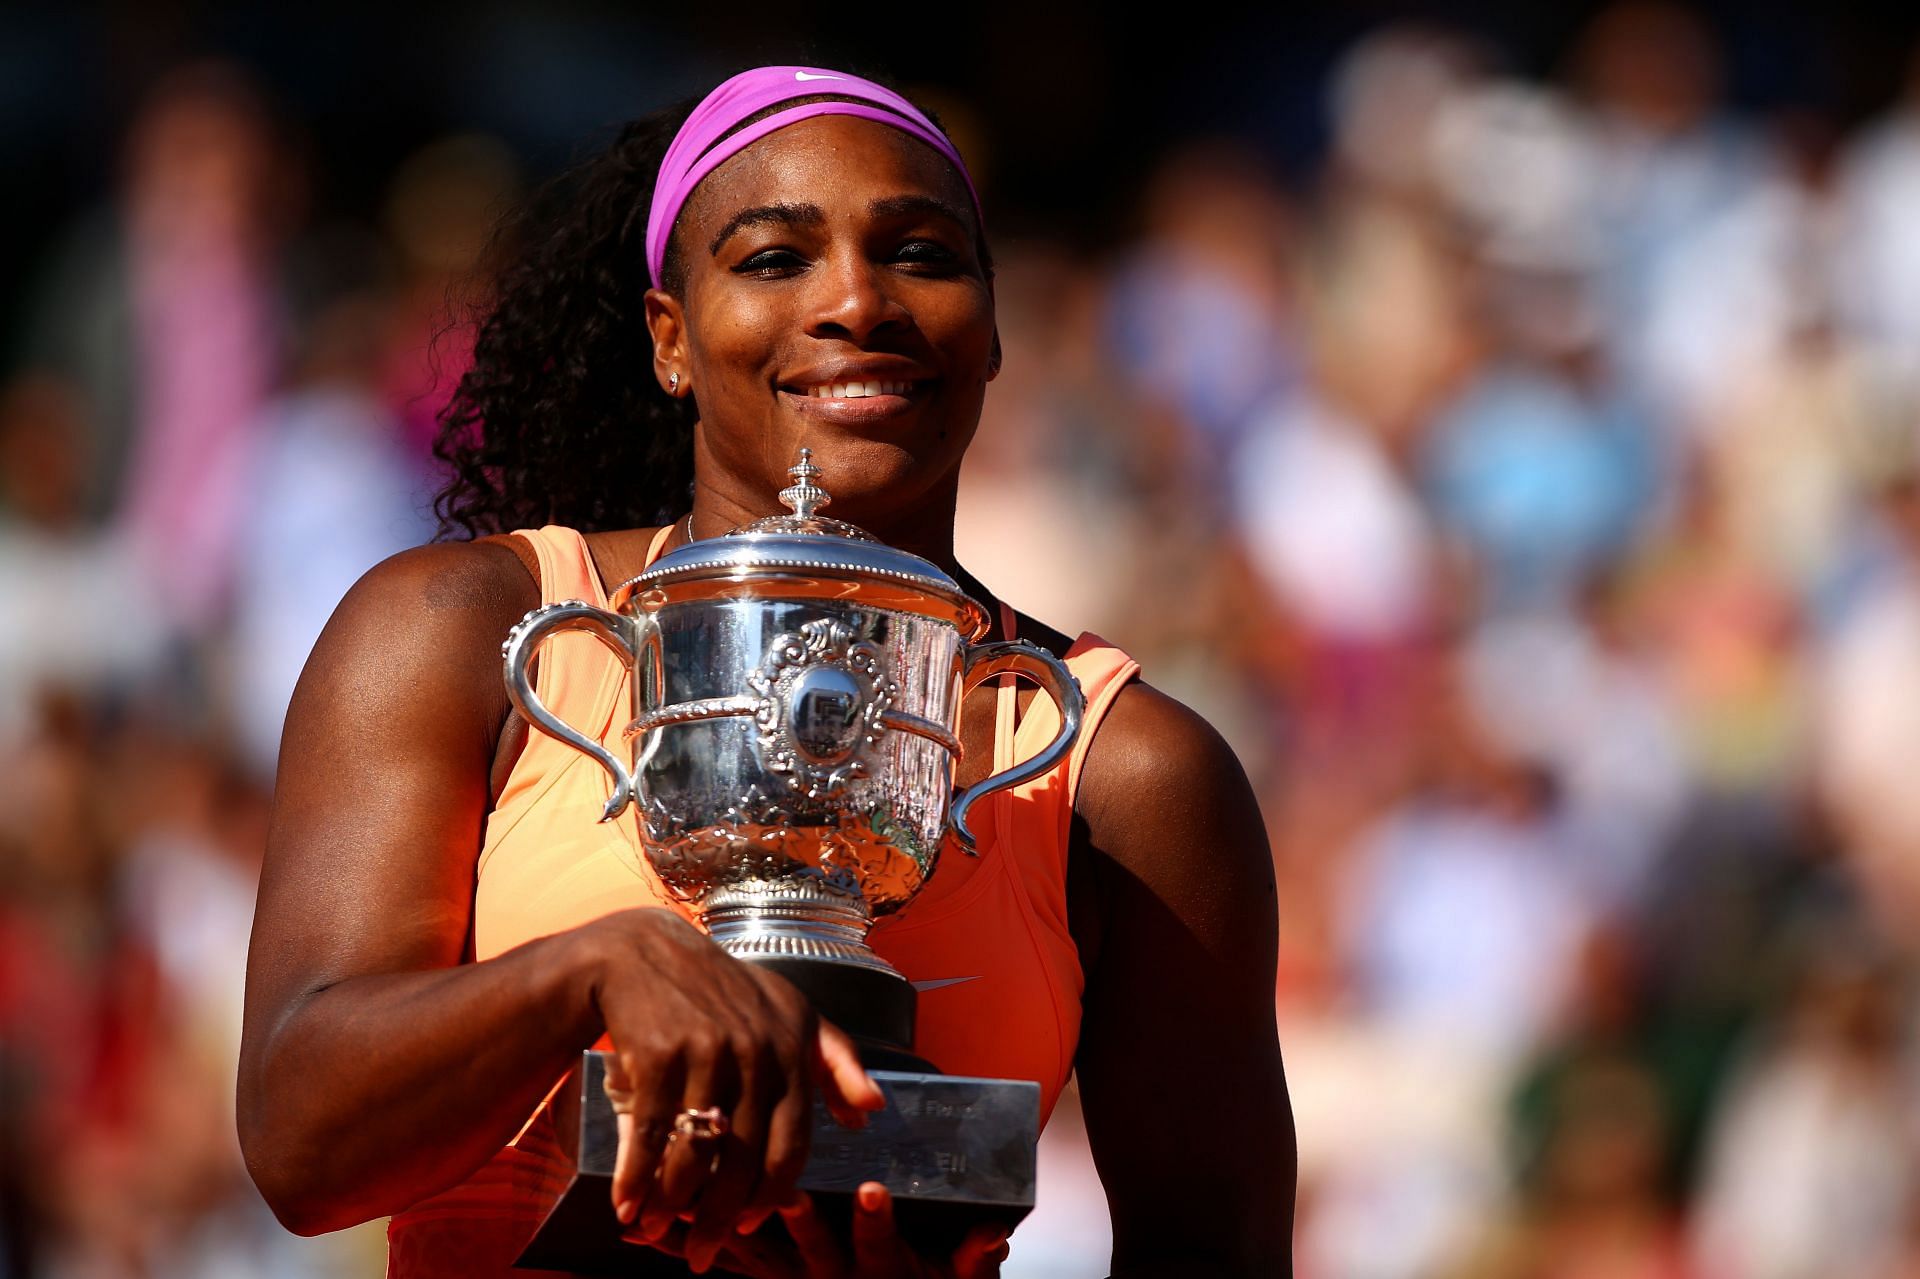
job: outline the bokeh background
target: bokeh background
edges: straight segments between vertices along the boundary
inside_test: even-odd
[[[795,13],[748,2],[652,13],[609,5],[504,0],[455,8],[182,4],[0,9],[0,1135],[0,1275],[86,1279],[379,1274],[379,1225],[307,1242],[277,1228],[240,1169],[230,1114],[243,964],[282,712],[305,655],[338,596],[374,561],[432,536],[432,422],[465,361],[477,257],[500,210],[617,124],[757,61],[807,61],[891,74],[942,114],[978,168],[995,238],[1006,362],[965,476],[960,547],[974,571],[1048,623],[1107,634],[1226,732],[1262,797],[1281,892],[1279,1013],[1301,1143],[1298,1267],[1304,1277],[1887,1279],[1920,1275],[1920,1125],[1915,946],[1920,879],[1920,21],[1905,5],[1310,4],[1255,18],[1186,7],[1124,19],[1096,4]],[[1042,1211],[1015,1237],[1010,1276],[1102,1275],[1107,1226],[1069,1099],[1045,1143]],[[1205,1123],[1229,1119],[1200,1046],[1165,1071]]]

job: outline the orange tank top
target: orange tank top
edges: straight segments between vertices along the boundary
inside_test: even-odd
[[[915,1050],[948,1073],[1038,1081],[1043,1125],[1068,1077],[1079,1033],[1083,976],[1068,925],[1066,885],[1069,830],[1078,778],[1092,735],[1115,697],[1140,668],[1128,655],[1090,633],[1081,635],[1064,658],[1087,698],[1082,731],[1069,757],[1052,771],[982,802],[973,819],[981,855],[969,858],[949,841],[927,886],[903,912],[877,922],[869,938],[875,950],[919,986]],[[634,820],[597,821],[610,784],[598,764],[557,740],[532,732],[486,823],[478,865],[470,949],[477,962],[621,909],[654,905],[686,913],[657,880],[639,848]],[[462,1275],[521,1279],[535,1273],[508,1269],[570,1174],[544,1106],[518,1137],[466,1181],[395,1216],[389,1226],[389,1279]],[[535,691],[554,713],[619,753],[631,706],[630,674],[595,638],[579,633],[561,633],[546,641],[535,669]],[[608,601],[582,535],[568,527],[517,531],[532,548],[539,564],[542,603],[581,598],[606,608]],[[1051,699],[1035,696],[1022,716],[1011,677],[997,689],[994,772],[1039,753],[1059,729]],[[660,554],[671,530],[663,529],[648,552],[649,563]]]

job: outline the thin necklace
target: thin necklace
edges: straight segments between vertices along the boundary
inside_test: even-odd
[[[696,540],[693,531],[693,512],[690,510],[684,524],[685,543],[690,543]]]

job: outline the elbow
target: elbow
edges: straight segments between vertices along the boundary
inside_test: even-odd
[[[358,1224],[364,1217],[356,1214],[336,1197],[326,1193],[311,1162],[294,1152],[299,1143],[288,1133],[274,1131],[271,1126],[249,1121],[243,1110],[239,1127],[240,1143],[245,1165],[255,1186],[279,1223],[293,1234],[311,1237]]]
[[[384,1214],[348,1196],[330,1189],[322,1179],[313,1175],[313,1164],[306,1159],[265,1148],[262,1143],[250,1142],[243,1137],[242,1146],[246,1167],[256,1187],[279,1223],[295,1235],[311,1237],[354,1226]]]
[[[254,1084],[243,1073],[237,1101],[236,1128],[244,1164],[253,1183],[280,1224],[295,1234],[309,1237],[353,1226],[383,1214],[369,1209],[330,1176],[325,1151],[338,1145],[303,1119],[297,1099],[277,1096]]]
[[[313,1237],[358,1224],[360,1218],[328,1211],[328,1205],[319,1200],[294,1194],[280,1194],[269,1191],[265,1183],[256,1176],[256,1183],[278,1222],[291,1233],[305,1237]]]

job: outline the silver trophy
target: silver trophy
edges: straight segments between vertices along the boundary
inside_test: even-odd
[[[1072,749],[1084,705],[1076,680],[1055,657],[1023,641],[972,643],[989,629],[988,612],[939,567],[818,512],[831,501],[805,448],[780,499],[791,511],[673,551],[611,594],[611,611],[573,600],[529,612],[502,646],[510,699],[532,725],[598,761],[613,780],[602,821],[637,807],[641,848],[662,883],[730,955],[780,971],[856,1041],[890,1103],[864,1131],[848,1134],[820,1115],[805,1186],[819,1195],[879,1179],[895,1191],[907,1227],[918,1203],[972,1206],[1007,1221],[1031,1207],[1038,1092],[1034,1083],[944,1077],[912,1053],[915,990],[865,939],[875,919],[906,907],[932,876],[945,838],[974,853],[967,815],[978,799],[1051,770]],[[632,714],[621,754],[555,717],[537,697],[527,670],[541,641],[564,630],[591,633],[633,670]],[[1042,753],[955,794],[960,705],[967,690],[1006,673],[1029,677],[1057,703],[1062,727]],[[603,1187],[613,1165],[612,1117],[598,1083],[603,1067],[591,1052],[585,1070],[578,1175]],[[608,1227],[562,1199],[520,1264],[581,1265],[589,1237],[603,1241]],[[980,1217],[972,1210],[947,1216],[956,1228]]]

